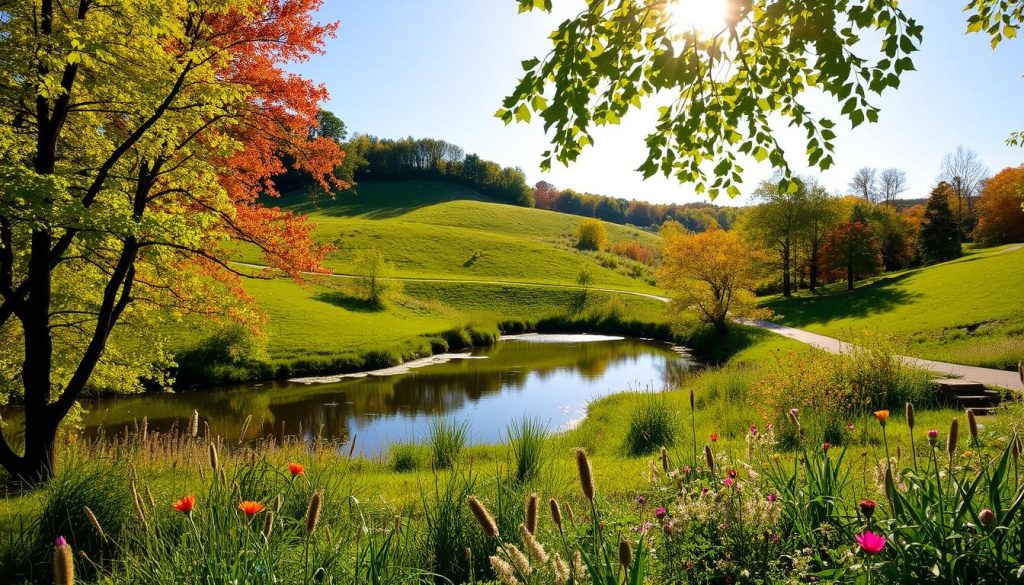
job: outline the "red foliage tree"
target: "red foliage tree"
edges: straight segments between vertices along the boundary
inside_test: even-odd
[[[878,273],[882,267],[882,259],[879,245],[870,228],[866,223],[858,221],[847,221],[838,225],[825,242],[822,252],[825,275],[832,280],[846,276],[848,290],[852,290],[856,279]]]
[[[1005,168],[986,182],[977,201],[978,223],[974,233],[975,238],[984,243],[990,245],[1013,242],[1024,242],[1024,165],[1020,166]]]

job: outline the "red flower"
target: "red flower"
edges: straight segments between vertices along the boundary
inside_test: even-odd
[[[860,502],[859,506],[862,512],[866,517],[870,519],[872,517],[876,507],[876,503],[870,499],[865,499]]]
[[[185,514],[189,514],[193,511],[195,504],[195,495],[188,495],[177,501],[172,504],[172,508]]]
[[[304,466],[298,463],[293,462],[289,464],[289,470],[293,478],[294,477],[299,475],[303,475],[305,471]]]
[[[822,450],[824,451],[828,451],[832,446],[829,442],[824,442],[822,445]]]
[[[254,501],[243,501],[238,505],[239,509],[245,513],[249,517],[251,517],[265,509],[264,505],[258,502]]]
[[[719,437],[717,433],[712,433],[710,436],[710,441],[714,443],[715,441],[716,443]]]

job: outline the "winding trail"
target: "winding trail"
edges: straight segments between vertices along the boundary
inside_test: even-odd
[[[1024,383],[1016,372],[930,360],[908,356],[897,356],[906,364],[927,370],[944,377],[960,378],[986,385],[1024,392]],[[856,349],[855,345],[827,336],[763,320],[742,320],[741,323],[766,330],[834,354],[839,354]],[[459,283],[525,287],[540,287],[574,289],[580,288],[574,285],[513,281],[398,277],[391,277],[383,280],[410,282]],[[604,288],[589,288],[594,291],[631,295],[655,300],[666,303],[670,301],[669,297],[635,291]],[[343,279],[356,279],[356,275],[337,273],[323,274],[309,273],[315,275]],[[267,269],[262,265],[238,262],[233,263],[237,265],[260,270]],[[1004,253],[1024,248],[1024,243],[999,252]]]

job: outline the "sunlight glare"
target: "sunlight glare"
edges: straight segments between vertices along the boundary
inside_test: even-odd
[[[712,35],[717,33],[725,27],[728,7],[728,0],[669,0],[668,9],[669,26],[673,33],[679,36],[695,32],[699,35]]]

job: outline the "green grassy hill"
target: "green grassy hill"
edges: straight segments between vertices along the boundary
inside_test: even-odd
[[[908,353],[921,357],[964,364],[1013,369],[1024,356],[1024,250],[1019,245],[969,251],[963,258],[934,266],[886,275],[853,291],[830,291],[818,296],[802,294],[790,299],[771,297],[765,304],[778,314],[777,321],[796,327],[845,339],[851,339],[865,332],[885,332],[908,344]]]
[[[495,203],[467,188],[448,183],[425,181],[361,183],[357,193],[344,193],[314,202],[304,194],[287,195],[275,204],[308,216],[317,226],[317,239],[337,247],[325,262],[334,272],[351,274],[357,270],[353,262],[358,251],[377,247],[394,266],[394,274],[399,277],[528,282],[550,284],[572,284],[582,267],[589,266],[596,286],[651,292],[650,273],[646,268],[608,254],[585,253],[572,248],[576,228],[583,218],[562,213]],[[636,228],[607,223],[611,242],[633,240],[652,247],[660,247],[660,237]],[[244,250],[242,258],[247,261],[259,261],[255,250]],[[635,269],[641,278],[630,277],[629,272]]]
[[[582,252],[572,247],[575,230],[582,217],[497,203],[463,187],[442,182],[408,181],[360,184],[359,191],[314,201],[304,194],[289,194],[272,203],[308,216],[316,226],[316,239],[336,246],[326,263],[337,275],[357,272],[353,259],[361,249],[378,248],[394,266],[393,277],[420,279],[438,279],[458,282],[395,282],[385,307],[370,306],[354,294],[352,279],[323,277],[303,287],[287,280],[254,280],[244,283],[269,318],[265,328],[267,353],[261,374],[245,368],[223,368],[219,378],[249,378],[283,367],[291,373],[370,367],[421,356],[437,346],[441,333],[468,328],[491,333],[502,320],[535,321],[543,318],[592,319],[605,314],[652,323],[661,321],[665,305],[650,298],[591,291],[583,305],[574,280],[584,265],[591,270],[593,286],[652,293],[650,268],[606,253]],[[611,241],[634,240],[651,247],[660,247],[660,236],[638,229],[607,223]],[[210,326],[192,323],[178,333],[184,348],[196,346],[215,331]],[[258,263],[260,259],[253,249],[241,249],[240,261]]]

